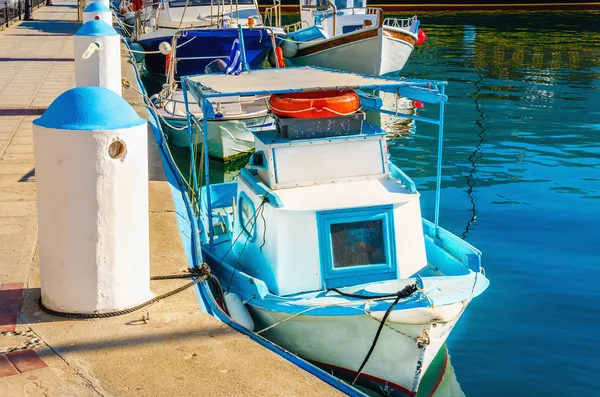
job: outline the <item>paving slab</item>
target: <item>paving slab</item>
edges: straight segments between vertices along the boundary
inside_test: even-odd
[[[321,396],[340,395],[340,392],[200,310],[198,299],[192,288],[138,312],[106,319],[73,320],[50,316],[42,312],[38,304],[40,292],[34,158],[31,124],[57,96],[74,85],[74,68],[72,35],[79,27],[73,1],[54,0],[55,6],[36,10],[33,21],[17,23],[0,33],[0,169],[0,299],[5,303],[0,318],[0,329],[9,331],[0,342],[0,396],[20,397],[25,396],[275,396],[288,395]],[[179,273],[187,269],[188,265],[180,235],[170,186],[165,177],[159,151],[149,128],[149,206],[151,275]],[[189,281],[181,280],[152,281],[151,288],[156,295],[167,292]],[[124,96],[144,118],[148,116],[142,98],[133,90],[125,90]],[[137,88],[133,67],[123,54],[123,75]],[[6,353],[2,347],[25,342],[34,344],[13,353]]]

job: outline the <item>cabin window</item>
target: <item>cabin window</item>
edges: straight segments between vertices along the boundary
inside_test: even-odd
[[[319,229],[319,242],[321,261],[321,267],[325,288],[349,286],[375,281],[391,279],[396,278],[396,270],[393,219],[393,210],[391,206],[357,209],[321,212],[317,214]]]
[[[350,222],[348,223],[330,224],[333,268],[344,268],[354,266],[362,266],[386,262],[386,257],[384,241],[383,222],[380,218],[375,220]]]
[[[239,220],[241,228],[244,233],[252,242],[255,237],[256,222],[255,213],[255,208],[253,203],[245,193],[241,191],[238,203],[238,208]]]

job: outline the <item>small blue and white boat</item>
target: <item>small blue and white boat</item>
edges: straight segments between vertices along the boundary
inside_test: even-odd
[[[288,56],[294,66],[317,66],[365,74],[382,75],[400,71],[408,60],[416,44],[420,44],[419,37],[419,22],[416,16],[404,19],[392,18],[384,18],[382,9],[367,7],[367,0],[300,0],[299,6],[302,29],[289,33],[284,37],[285,41],[282,45],[284,55]]]
[[[387,79],[307,67],[250,71],[236,76],[212,74],[182,78],[182,89],[202,106],[205,127],[213,109],[211,102],[234,95],[276,95],[287,100],[329,91],[361,94],[363,108],[350,113],[332,109],[332,101],[311,102],[310,111],[336,113],[332,116],[309,119],[277,118],[277,131],[255,133],[255,152],[234,183],[210,184],[208,155],[204,158],[205,186],[201,188],[194,173],[194,197],[200,197],[201,217],[198,225],[203,257],[220,282],[221,288],[200,288],[205,305],[228,313],[232,320],[295,354],[352,382],[391,396],[416,396],[424,375],[472,299],[480,295],[490,285],[481,266],[481,251],[439,226],[439,206],[445,82]],[[386,132],[364,120],[363,110],[386,112],[377,96],[366,95],[367,90],[384,91],[439,107],[439,119],[407,114],[401,116],[439,126],[440,133],[435,218],[433,222],[421,218],[420,196],[412,180],[388,160]],[[200,121],[188,111],[191,123]],[[217,309],[217,301],[227,303]]]

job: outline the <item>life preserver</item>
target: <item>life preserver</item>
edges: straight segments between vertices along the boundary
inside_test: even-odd
[[[360,108],[360,100],[357,94],[351,90],[345,91],[321,91],[303,92],[271,95],[270,100],[270,106],[273,113],[279,116],[295,118],[322,118],[353,114]]]

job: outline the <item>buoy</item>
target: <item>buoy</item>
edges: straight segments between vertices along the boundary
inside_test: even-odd
[[[85,23],[92,20],[101,20],[105,22],[110,25],[112,25],[112,14],[109,8],[100,2],[93,2],[86,7],[83,12],[83,22]]]
[[[413,100],[413,104],[415,109],[420,109],[424,108],[424,103],[420,100]]]
[[[76,86],[100,86],[111,90],[120,95],[122,94],[121,77],[120,37],[114,29],[104,21],[91,20],[87,22],[77,31],[73,37],[74,45],[75,62]]]
[[[277,64],[277,67],[281,68],[285,67],[285,63],[281,47],[276,47],[275,52]]]
[[[151,298],[149,279],[148,173],[147,124],[124,99],[110,90],[100,87],[78,87],[67,91],[54,100],[42,116],[33,122],[33,134],[35,158],[41,288],[42,303],[50,309],[72,313],[89,313],[118,310],[133,307]]]
[[[253,331],[254,329],[254,322],[247,309],[243,303],[238,295],[234,293],[226,293],[224,299],[231,318],[232,320],[241,325],[247,329]]]
[[[419,29],[418,28],[417,40],[415,44],[418,45],[419,45],[423,44],[426,40],[427,37],[425,32],[423,30]]]
[[[283,40],[280,46],[282,50],[284,58],[288,59],[296,56],[298,50],[298,46],[295,42],[288,40]]]
[[[360,100],[357,94],[351,90],[346,91],[319,91],[303,92],[271,95],[270,100],[270,106],[273,113],[279,116],[295,118],[320,118],[333,117],[352,114],[360,108]]]

